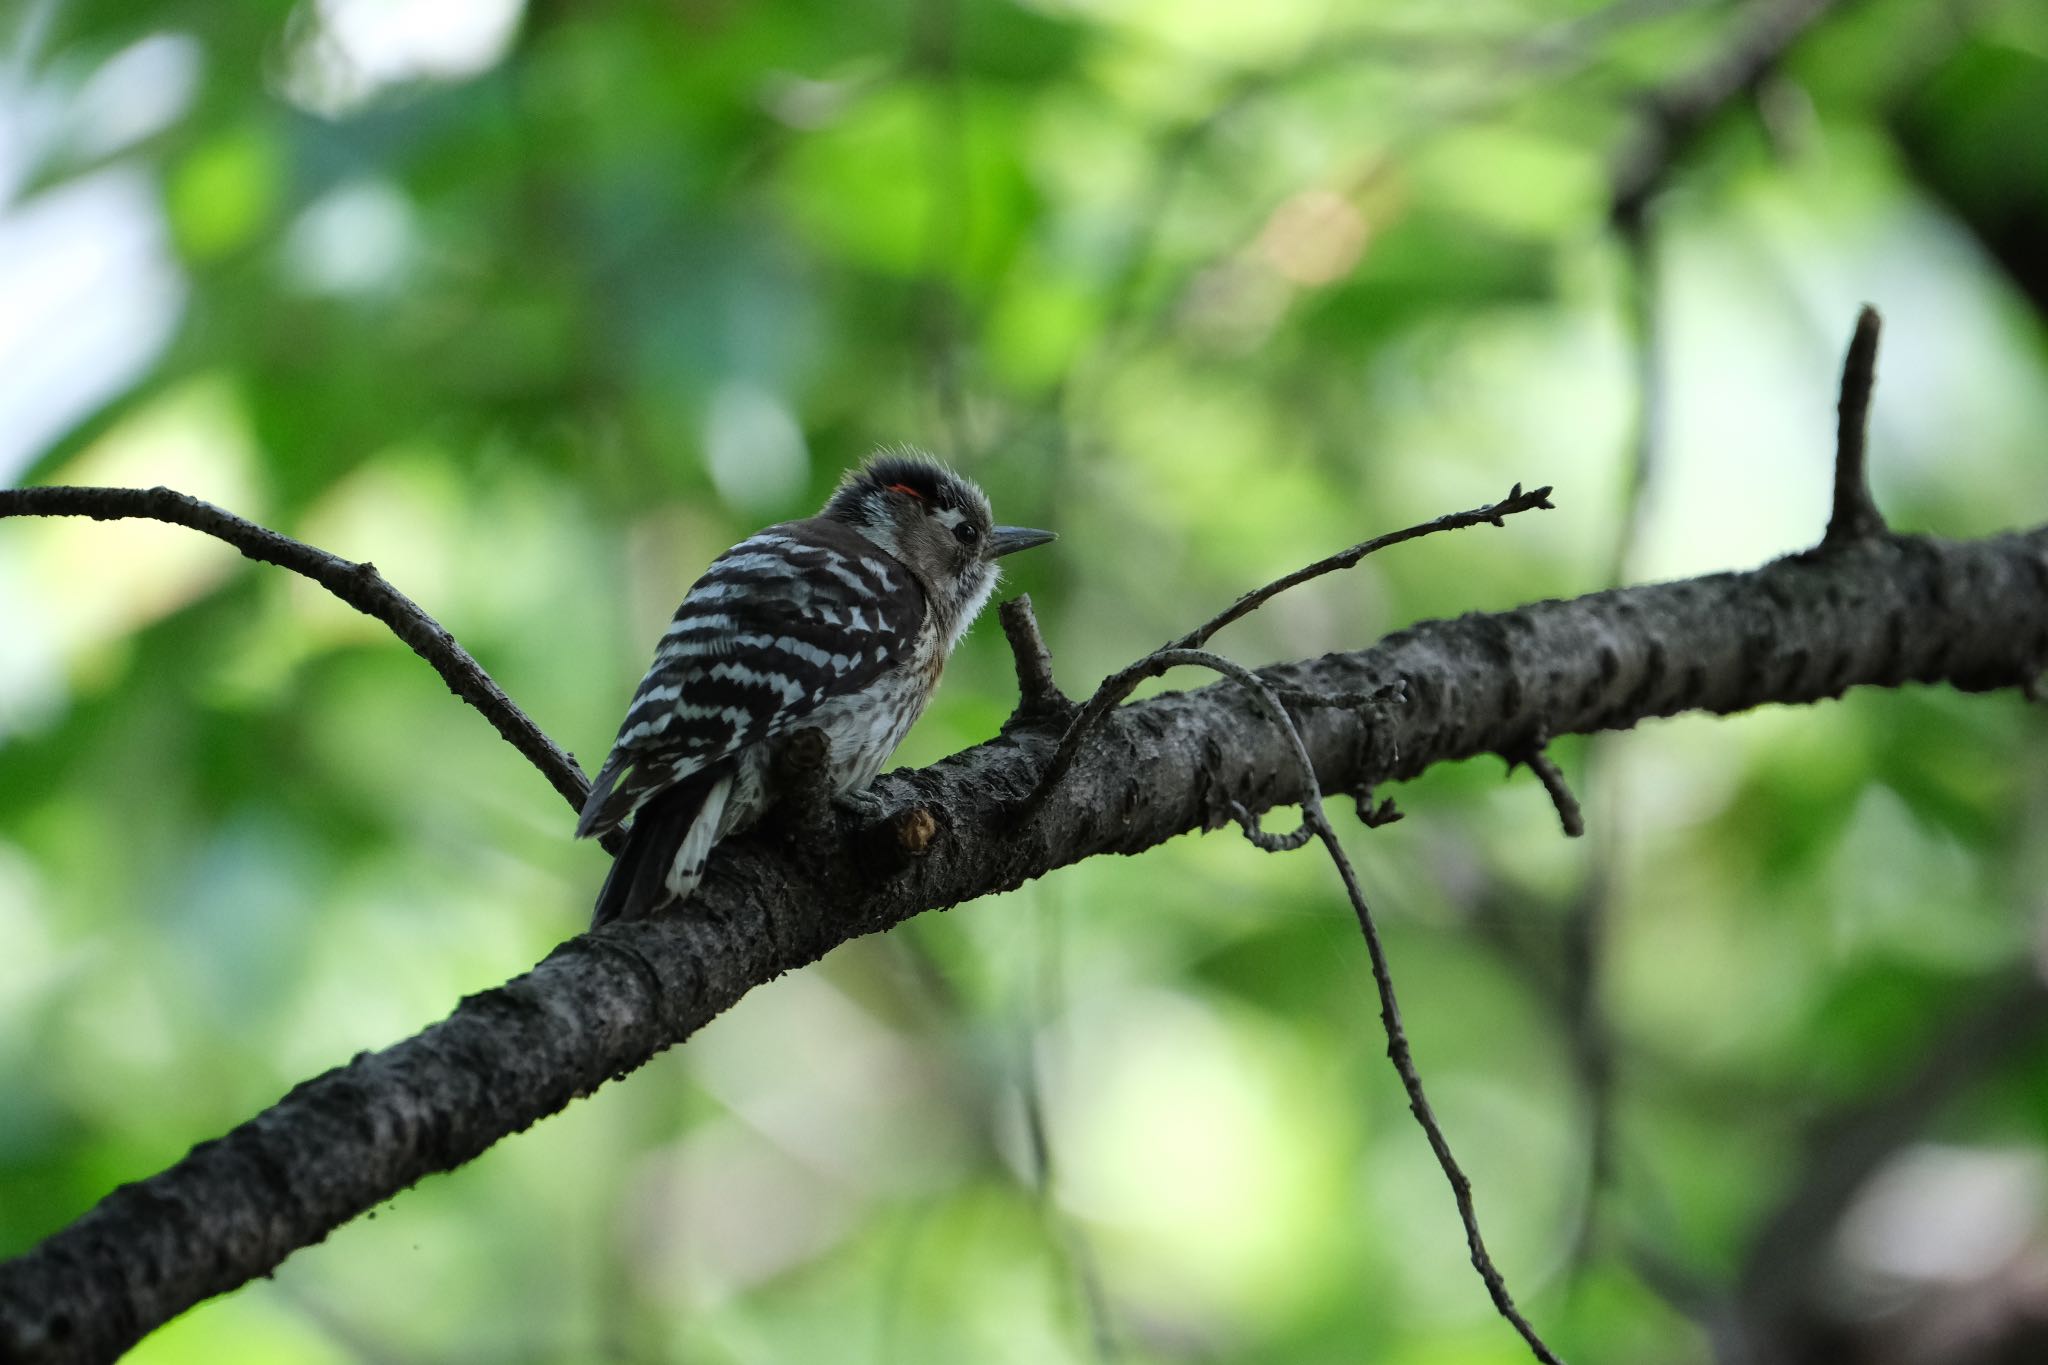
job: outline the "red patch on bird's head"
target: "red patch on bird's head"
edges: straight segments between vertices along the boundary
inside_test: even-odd
[[[897,492],[911,497],[921,502],[927,501],[927,495],[918,489],[904,483],[898,482],[887,485],[885,491]]]

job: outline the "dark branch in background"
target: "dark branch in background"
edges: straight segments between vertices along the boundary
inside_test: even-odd
[[[1611,173],[1612,192],[1611,215],[1619,225],[1639,219],[1691,149],[1729,106],[1750,93],[1778,69],[1789,51],[1812,27],[1840,5],[1844,0],[1759,0],[1749,8],[1747,22],[1731,44],[1707,62],[1642,98],[1639,124],[1614,163]]]
[[[918,278],[911,284],[914,331],[923,347],[925,365],[932,377],[937,413],[957,458],[974,451],[962,362],[962,304],[956,291],[966,256],[971,205],[966,93],[959,69],[959,31],[962,20],[958,0],[915,0],[905,64],[908,74],[931,85],[931,104],[921,128],[928,170],[925,189],[928,197]]]
[[[1030,1166],[1030,1184],[1045,1232],[1071,1268],[1074,1288],[1080,1302],[1094,1359],[1107,1365],[1122,1358],[1113,1312],[1096,1266],[1096,1261],[1090,1241],[1059,1207],[1055,1191],[1056,1163],[1046,1112],[1042,1076],[1026,1034],[1017,1066]]]
[[[1883,534],[1888,529],[1868,487],[1866,453],[1867,433],[1881,323],[1878,313],[1868,305],[1862,308],[1845,361],[1838,404],[1837,449],[1831,515],[1821,547],[1827,549],[1855,540]]]
[[[1477,60],[1480,68],[1467,93],[1426,105],[1414,113],[1346,184],[1354,193],[1372,183],[1434,137],[1498,113],[1537,87],[1537,78],[1564,79],[1592,64],[1601,41],[1622,30],[1700,5],[1703,0],[1619,0],[1578,17],[1542,24],[1524,33],[1486,37],[1457,32],[1434,35],[1375,25],[1337,30],[1306,44],[1300,56],[1281,65],[1240,70],[1219,77],[1218,91],[1198,115],[1160,133],[1147,159],[1152,175],[1129,220],[1139,226],[1109,274],[1102,294],[1107,300],[1098,355],[1118,349],[1133,328],[1143,288],[1190,165],[1215,135],[1256,103],[1307,80],[1353,66],[1376,64],[1405,67]],[[1185,273],[1158,291],[1166,308],[1186,290]]]
[[[23,516],[85,516],[97,520],[148,519],[186,527],[222,540],[249,558],[291,570],[321,585],[342,601],[382,623],[438,673],[453,693],[481,713],[507,742],[534,765],[574,809],[580,810],[589,782],[573,758],[562,750],[513,702],[445,628],[386,580],[371,563],[351,561],[263,527],[203,500],[163,487],[147,489],[50,486],[0,491],[0,518]],[[603,846],[616,853],[619,837],[607,835]]]
[[[1941,204],[1978,242],[2031,304],[2037,316],[2048,316],[2048,226],[2048,186],[2040,175],[2000,163],[2001,174],[1987,174],[1975,153],[2036,145],[2042,118],[2038,79],[2020,73],[2038,69],[2038,57],[2021,44],[1997,38],[2000,18],[2020,8],[1997,0],[1952,0],[1946,4],[1921,7],[1921,28],[1892,54],[1893,81],[1883,106],[1887,128],[1907,170],[1923,192]]]
[[[1700,137],[1731,108],[1769,80],[1791,51],[1840,0],[1759,0],[1731,41],[1706,61],[1636,99],[1636,119],[1609,165],[1610,217],[1625,257],[1627,310],[1636,394],[1634,430],[1626,470],[1624,500],[1608,576],[1610,587],[1627,582],[1632,573],[1660,469],[1666,397],[1663,368],[1665,336],[1660,289],[1662,244],[1652,206]],[[1628,829],[1627,811],[1610,805],[1592,849],[1583,882],[1562,922],[1563,975],[1558,1003],[1587,1124],[1588,1191],[1572,1240],[1571,1262],[1579,1270],[1589,1264],[1605,1196],[1615,1169],[1615,1044],[1600,996],[1610,909]],[[1549,790],[1568,835],[1583,833],[1583,817],[1556,767],[1530,765]],[[1598,798],[1604,769],[1604,743],[1597,737],[1586,748],[1581,781]]]
[[[1826,1258],[1822,1252],[1867,1181],[1959,1094],[2010,1061],[2014,1054],[2036,1046],[2048,1027],[2048,987],[2037,970],[2023,969],[1985,989],[1985,997],[1937,1034],[1918,1062],[1889,1089],[1827,1118],[1811,1133],[1798,1176],[1752,1238],[1737,1281],[1734,1309],[1753,1359],[1761,1343],[1785,1340],[1787,1324],[1811,1307]]]
[[[1650,492],[1658,478],[1666,397],[1662,370],[1664,338],[1659,293],[1659,246],[1653,223],[1643,214],[1616,222],[1626,262],[1627,323],[1636,396],[1633,425],[1624,480],[1623,505],[1608,574],[1608,587],[1628,582],[1646,520]]]
[[[1058,741],[1048,730],[1023,727],[927,768],[885,775],[874,791],[884,809],[930,822],[925,851],[877,877],[869,849],[851,834],[804,860],[789,859],[770,832],[721,845],[690,914],[617,925],[567,941],[529,974],[466,999],[439,1025],[304,1083],[270,1109],[159,1174],[114,1191],[76,1222],[0,1268],[0,1357],[15,1363],[107,1359],[190,1305],[238,1286],[429,1174],[451,1169],[690,1035],[758,984],[816,959],[846,939],[1004,889],[1099,853],[1137,853],[1187,830],[1218,827],[1235,804],[1259,813],[1303,798],[1298,761],[1235,682],[1130,704],[1104,719],[1054,801],[1021,827],[1015,814],[1046,769]],[[1747,572],[1630,589],[1415,625],[1368,649],[1259,670],[1274,689],[1368,693],[1402,680],[1409,703],[1377,715],[1328,706],[1301,713],[1295,724],[1323,790],[1361,792],[1447,761],[1500,752],[1533,733],[1580,734],[1689,710],[1719,713],[1834,697],[1853,686],[1945,682],[1972,691],[2019,685],[2048,657],[2048,526],[1968,543],[1889,534]]]

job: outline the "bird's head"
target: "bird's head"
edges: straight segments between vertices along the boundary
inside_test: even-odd
[[[822,512],[825,517],[844,522],[905,565],[922,584],[946,631],[948,650],[987,601],[998,580],[997,558],[1055,539],[1053,532],[994,524],[989,502],[980,487],[929,458],[912,452],[879,454],[845,477]]]

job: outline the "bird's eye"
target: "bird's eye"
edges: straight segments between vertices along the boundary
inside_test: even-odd
[[[964,546],[973,546],[979,538],[979,532],[975,525],[964,521],[953,530],[956,540]]]

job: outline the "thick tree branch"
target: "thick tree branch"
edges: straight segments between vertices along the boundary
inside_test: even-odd
[[[1237,805],[1255,814],[1303,797],[1297,761],[1234,682],[1121,707],[1092,732],[1053,800],[1020,826],[1015,813],[1051,758],[1058,732],[1028,725],[926,769],[889,774],[876,789],[887,810],[927,812],[932,834],[921,855],[877,878],[869,855],[849,838],[798,865],[770,831],[732,841],[714,859],[691,914],[616,925],[566,942],[526,976],[464,1000],[447,1021],[298,1086],[275,1106],[156,1176],[122,1188],[27,1254],[0,1265],[0,1361],[106,1360],[193,1303],[236,1287],[426,1175],[451,1169],[685,1038],[756,985],[813,960],[847,939],[1006,888],[1099,853],[1137,853],[1185,831],[1219,827]],[[1276,691],[1364,693],[1402,681],[1408,704],[1384,711],[1310,707],[1296,722],[1322,787],[1347,793],[1414,776],[1435,763],[1514,750],[1537,736],[1627,728],[1650,717],[1822,700],[1854,686],[1928,682],[1982,690],[2020,685],[2048,658],[2048,526],[1977,542],[1883,535],[1756,569],[1422,624],[1361,650],[1261,670]]]
[[[0,491],[0,518],[23,516],[85,516],[96,520],[149,519],[186,527],[222,540],[249,558],[288,569],[319,584],[347,604],[385,624],[405,644],[435,669],[453,693],[481,713],[506,741],[533,764],[574,809],[580,810],[590,783],[573,758],[561,749],[515,704],[443,626],[385,579],[371,563],[349,560],[253,523],[204,500],[164,487],[150,489],[48,486]],[[604,838],[605,848],[616,853],[624,837],[615,833]]]

